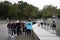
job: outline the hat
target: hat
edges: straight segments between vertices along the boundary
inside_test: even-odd
[[[20,20],[15,21],[18,23],[19,21]]]

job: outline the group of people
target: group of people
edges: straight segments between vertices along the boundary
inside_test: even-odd
[[[27,33],[25,34],[30,35],[32,30],[32,24],[31,20],[26,21],[25,23],[20,21],[9,21],[8,25],[7,23],[8,32],[9,34],[13,36],[13,35],[17,34],[17,36],[23,33]]]
[[[52,28],[54,30],[56,30],[56,25],[55,21],[53,21]]]

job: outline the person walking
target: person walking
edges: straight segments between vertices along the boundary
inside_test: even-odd
[[[12,31],[12,35],[15,35],[16,33],[16,24],[14,20],[11,27]]]
[[[27,36],[31,35],[32,27],[32,23],[30,19],[25,23],[26,28]]]
[[[22,27],[24,33],[25,31],[25,23],[22,22]]]
[[[53,21],[52,28],[54,30],[56,30],[56,25],[55,21]]]
[[[17,29],[17,36],[21,34],[21,25],[20,21],[17,21],[16,25]]]
[[[7,23],[8,32],[11,36],[11,26],[12,24],[10,20],[8,24]]]

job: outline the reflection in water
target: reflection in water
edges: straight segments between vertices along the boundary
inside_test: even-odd
[[[43,21],[40,20],[38,24],[38,26],[42,27],[43,29],[51,33],[56,34],[56,27],[51,26],[53,25],[53,23],[49,23],[47,20]]]

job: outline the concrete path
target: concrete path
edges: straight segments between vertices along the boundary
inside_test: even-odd
[[[21,34],[23,35],[20,35],[16,37],[13,39],[13,38],[9,36],[6,40],[34,40],[32,36],[28,36],[25,34]]]

